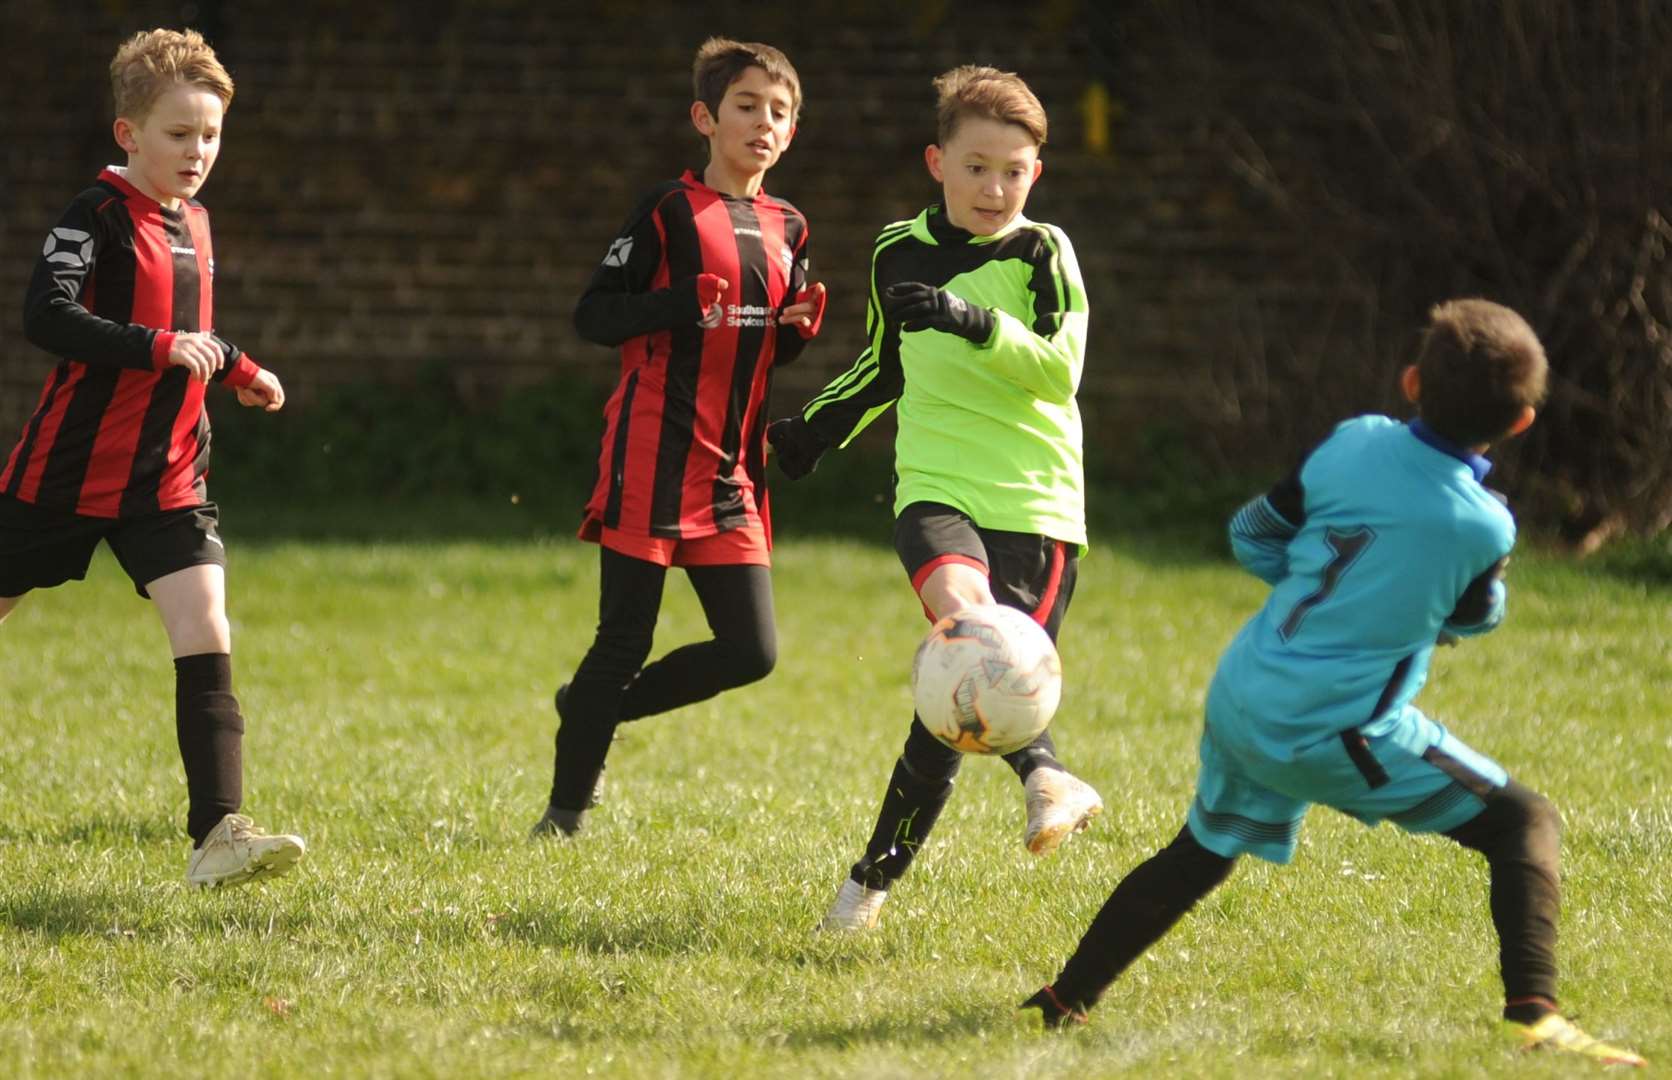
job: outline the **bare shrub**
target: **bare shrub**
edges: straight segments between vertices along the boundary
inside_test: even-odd
[[[1614,0],[1466,3],[1449,0],[1338,0],[1326,3],[1208,3],[1153,8],[1189,93],[1198,95],[1229,166],[1296,232],[1295,257],[1271,270],[1330,282],[1340,303],[1298,325],[1235,349],[1222,377],[1270,439],[1291,439],[1328,421],[1309,414],[1347,401],[1386,402],[1389,373],[1406,357],[1428,306],[1447,297],[1480,294],[1524,313],[1545,342],[1553,364],[1552,394],[1539,424],[1496,456],[1524,516],[1556,526],[1582,551],[1628,531],[1654,533],[1672,524],[1672,131],[1665,100],[1672,44],[1672,5]],[[1324,377],[1338,382],[1329,394],[1313,394],[1305,381]],[[1349,349],[1359,362],[1338,362]]]

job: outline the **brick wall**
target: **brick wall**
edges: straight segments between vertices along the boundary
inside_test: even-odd
[[[1027,76],[1053,118],[1046,170],[1029,215],[1061,225],[1074,240],[1094,310],[1083,402],[1100,440],[1135,440],[1144,425],[1230,415],[1217,363],[1246,328],[1233,317],[1252,290],[1302,305],[1268,269],[1296,244],[1270,227],[1176,87],[1178,76],[1146,50],[1141,18],[1113,27],[1098,0],[1050,0],[1042,4],[829,2],[777,5],[610,3],[195,3],[0,0],[0,29],[11,46],[1,75],[7,206],[0,232],[0,441],[8,446],[38,394],[50,360],[19,337],[19,301],[46,229],[65,202],[119,154],[110,139],[105,68],[116,41],[136,28],[191,24],[206,30],[239,83],[222,157],[203,195],[216,223],[218,329],[282,375],[300,411],[322,386],[371,378],[397,383],[437,361],[451,366],[467,393],[487,393],[568,372],[593,380],[613,373],[613,355],[577,341],[568,319],[579,290],[636,195],[705,156],[688,122],[690,52],[709,32],[776,42],[797,63],[808,97],[799,138],[767,185],[802,208],[812,222],[816,269],[833,291],[821,343],[778,384],[784,405],[844,368],[862,346],[865,278],[870,243],[880,225],[911,214],[937,194],[921,165],[921,147],[933,137],[930,77],[957,62],[989,62]],[[1097,81],[1112,94],[1109,152],[1088,149],[1081,101]]]

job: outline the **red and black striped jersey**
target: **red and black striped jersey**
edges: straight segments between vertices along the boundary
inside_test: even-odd
[[[203,387],[185,368],[167,364],[176,332],[211,330],[213,257],[207,211],[194,200],[168,210],[130,184],[120,167],[105,168],[94,185],[76,197],[49,234],[27,291],[24,315],[25,338],[60,358],[0,477],[0,493],[34,505],[112,519],[203,503],[210,437]],[[247,387],[261,369],[233,346],[217,339],[227,360],[215,377],[234,387]]]
[[[581,535],[594,540],[603,526],[633,534],[690,540],[749,525],[770,527],[766,507],[765,468],[766,401],[773,365],[791,362],[806,344],[801,332],[778,324],[779,315],[806,285],[809,253],[807,220],[789,203],[761,192],[750,199],[722,194],[687,171],[681,179],[659,186],[639,203],[614,241],[577,306],[574,320],[580,336],[594,343],[621,347],[621,379],[607,403],[597,482],[587,505]],[[729,285],[705,321],[697,296],[697,276],[706,273],[723,278]]]

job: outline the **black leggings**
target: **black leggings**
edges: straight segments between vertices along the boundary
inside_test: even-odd
[[[1487,796],[1485,809],[1473,819],[1445,835],[1486,857],[1490,875],[1490,913],[1500,941],[1500,970],[1509,1002],[1536,996],[1555,1003],[1557,968],[1555,953],[1560,907],[1560,814],[1547,799],[1513,780]]]
[[[1485,796],[1485,808],[1476,817],[1444,835],[1486,857],[1490,870],[1490,913],[1500,941],[1501,973],[1508,1002],[1536,996],[1555,1003],[1556,975],[1555,947],[1559,909],[1559,815],[1548,800],[1513,780]],[[1202,847],[1185,827],[1169,846],[1127,874],[1108,898],[1053,986],[1060,1001],[1084,1008],[1093,1006],[1109,984],[1199,901],[1228,877],[1235,863]]]
[[[1102,907],[1053,986],[1059,1000],[1085,1010],[1093,1006],[1110,983],[1205,896],[1230,876],[1235,861],[1201,847],[1186,825],[1169,845],[1130,872],[1117,886]]]
[[[692,566],[686,568],[714,638],[677,648],[646,667],[644,663],[651,651],[668,568],[601,547],[599,623],[595,639],[570,682],[561,707],[551,804],[563,810],[581,810],[587,805],[617,725],[708,699],[723,691],[764,678],[776,664],[776,640],[769,568],[755,565]]]

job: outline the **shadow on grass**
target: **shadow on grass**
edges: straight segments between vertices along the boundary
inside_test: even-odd
[[[504,917],[496,921],[494,928],[496,936],[543,948],[570,949],[599,954],[628,953],[647,956],[667,957],[712,951],[718,936],[703,918],[670,913],[632,912],[611,907],[593,911],[556,911]]]
[[[745,1043],[783,1050],[817,1050],[964,1043],[1004,1025],[999,1007],[975,1007],[923,1016],[889,1016],[797,1024],[762,1015],[759,1025],[727,1029]],[[584,1015],[597,1005],[597,987],[587,988],[585,1001],[568,1007],[562,1003],[577,995],[576,987],[543,985],[529,989],[527,999],[550,1010],[549,1015],[507,1023],[505,1027],[529,1037],[571,1043],[621,1044],[624,1035],[620,1026]],[[677,1050],[670,1049],[663,1031],[636,1031],[648,1047],[677,1055]],[[620,999],[622,1008],[632,1008],[633,994],[623,994]]]
[[[181,852],[185,850],[186,834],[181,820],[160,814],[120,815],[112,814],[96,814],[67,821],[27,827],[21,827],[11,822],[0,821],[0,841],[60,845],[84,845],[94,848],[112,847],[119,844],[136,846],[168,841],[181,841]]]
[[[54,938],[96,936],[116,939],[136,936],[140,917],[150,905],[150,901],[132,892],[104,887],[75,888],[46,884],[25,888],[14,894],[0,895],[0,924]]]
[[[832,1017],[828,1023],[812,1024],[786,1031],[781,1045],[796,1048],[848,1048],[867,1045],[914,1045],[961,1042],[990,1031],[1000,1024],[999,1018],[1002,1008],[995,1004],[990,1006],[973,1006],[917,1015],[886,1015],[848,1021]]]
[[[205,894],[189,889],[183,881],[184,858],[177,865],[181,878],[147,888],[101,884],[81,886],[52,881],[0,892],[0,924],[55,940],[75,938],[105,938],[113,940],[157,939],[238,933],[284,938],[309,926],[305,918],[299,920],[295,912],[263,902],[260,887]],[[173,903],[177,898],[192,901],[184,904]]]
[[[190,889],[184,881],[189,844],[181,820],[166,814],[96,814],[58,822],[27,826],[0,822],[0,844],[10,849],[9,881],[0,888],[0,924],[54,939],[77,937],[130,938],[199,933],[221,933],[241,925],[263,934],[296,922],[292,912],[274,912],[258,900],[253,906],[243,897],[260,897],[260,888],[205,893]],[[37,864],[45,857],[50,870],[33,882],[16,882],[22,848],[30,848]],[[142,857],[145,863],[141,878],[135,881],[134,860]],[[105,853],[118,852],[113,862]]]

